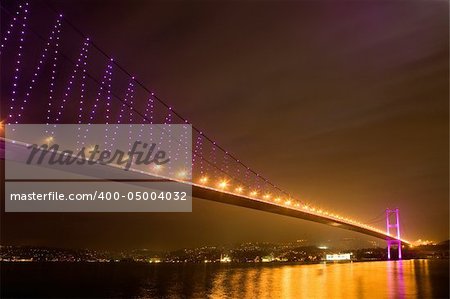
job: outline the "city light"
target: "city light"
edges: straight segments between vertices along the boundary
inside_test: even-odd
[[[258,195],[258,192],[256,191],[252,191],[249,193],[251,194],[249,195],[254,197]]]
[[[237,193],[242,193],[243,191],[243,187],[239,186],[235,189],[236,194]]]
[[[352,253],[344,253],[342,254],[327,254],[326,256],[326,260],[329,261],[338,261],[351,260],[351,257]]]

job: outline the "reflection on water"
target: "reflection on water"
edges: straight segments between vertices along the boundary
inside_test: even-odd
[[[213,279],[212,286],[209,295],[216,298],[324,298],[433,298],[429,273],[429,260],[411,261],[359,263],[304,265],[294,265],[275,267],[239,268],[222,269]]]
[[[27,297],[73,297],[180,298],[330,298],[448,298],[448,261],[407,260],[401,261],[334,264],[299,265],[249,264],[156,264],[113,263],[109,264],[49,263],[45,264],[31,263],[2,264],[2,297],[22,296]]]

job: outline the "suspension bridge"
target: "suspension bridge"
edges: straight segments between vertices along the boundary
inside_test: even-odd
[[[387,229],[381,229],[348,216],[341,215],[303,200],[283,189],[249,166],[189,121],[123,66],[61,14],[48,5],[35,5],[25,2],[2,3],[1,40],[2,124],[164,124],[168,125],[177,124],[192,126],[192,171],[157,168],[149,169],[149,174],[169,178],[192,185],[194,197],[290,216],[357,232],[388,241],[389,246],[393,244],[411,245],[408,241],[401,238],[398,221],[398,209],[396,225],[389,223],[389,216],[392,211],[387,213]],[[186,154],[182,143],[175,140],[171,143],[174,151],[180,155]],[[392,227],[397,229],[396,234],[389,233]],[[45,138],[54,138],[50,135]]]

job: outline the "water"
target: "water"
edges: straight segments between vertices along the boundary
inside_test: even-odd
[[[291,264],[166,264],[102,263],[27,263],[1,264],[1,297],[87,297],[94,298],[105,297],[142,298],[291,298],[449,298],[449,268],[448,261],[424,260],[409,260],[405,261],[305,265]]]

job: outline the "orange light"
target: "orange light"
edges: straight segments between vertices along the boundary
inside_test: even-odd
[[[220,181],[218,185],[219,187],[219,188],[223,189],[227,189],[226,188],[228,185],[228,181],[224,180],[223,180],[221,181]]]
[[[288,201],[285,201],[285,205],[291,206],[289,205],[291,205],[291,201],[290,200],[286,200]]]
[[[243,191],[243,187],[240,186],[236,188],[235,191],[235,192],[240,193],[244,192]]]
[[[252,191],[251,193],[250,191],[250,196],[254,196],[253,197],[257,196],[258,192],[256,191]]]
[[[200,178],[199,182],[203,184],[207,183],[208,181],[208,177],[206,176],[204,176]]]
[[[264,196],[263,194],[263,199],[270,199],[271,197],[271,195],[269,194],[265,194]]]

